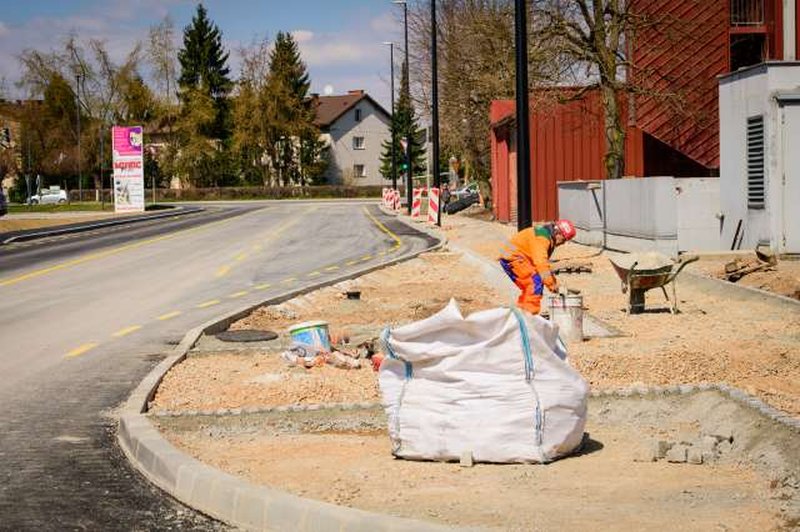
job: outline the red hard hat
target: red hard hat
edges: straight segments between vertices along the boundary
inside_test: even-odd
[[[574,225],[570,220],[563,219],[555,222],[555,226],[567,241],[568,241],[576,236],[576,230]]]

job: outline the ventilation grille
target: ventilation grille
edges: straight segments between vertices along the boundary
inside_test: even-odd
[[[748,208],[753,209],[763,209],[765,205],[764,153],[764,120],[763,116],[747,118],[747,190]]]

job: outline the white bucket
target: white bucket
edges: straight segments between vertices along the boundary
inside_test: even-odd
[[[583,299],[582,295],[571,294],[563,296],[555,294],[548,297],[548,307],[550,315],[549,319],[559,327],[559,334],[563,341],[567,343],[583,341],[584,337],[583,330]]]

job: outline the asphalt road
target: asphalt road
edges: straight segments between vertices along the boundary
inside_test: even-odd
[[[244,202],[209,206],[205,213],[132,226],[126,226],[0,247],[0,496],[0,530],[216,530],[224,527],[172,501],[132,470],[115,444],[116,419],[113,411],[186,331],[217,315],[292,289],[311,285],[431,244],[429,239],[381,215],[376,207],[361,203]]]

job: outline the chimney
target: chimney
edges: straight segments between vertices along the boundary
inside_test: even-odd
[[[349,90],[348,93],[350,95],[356,95],[360,96],[364,94],[364,90],[362,89],[357,89],[355,90]]]

